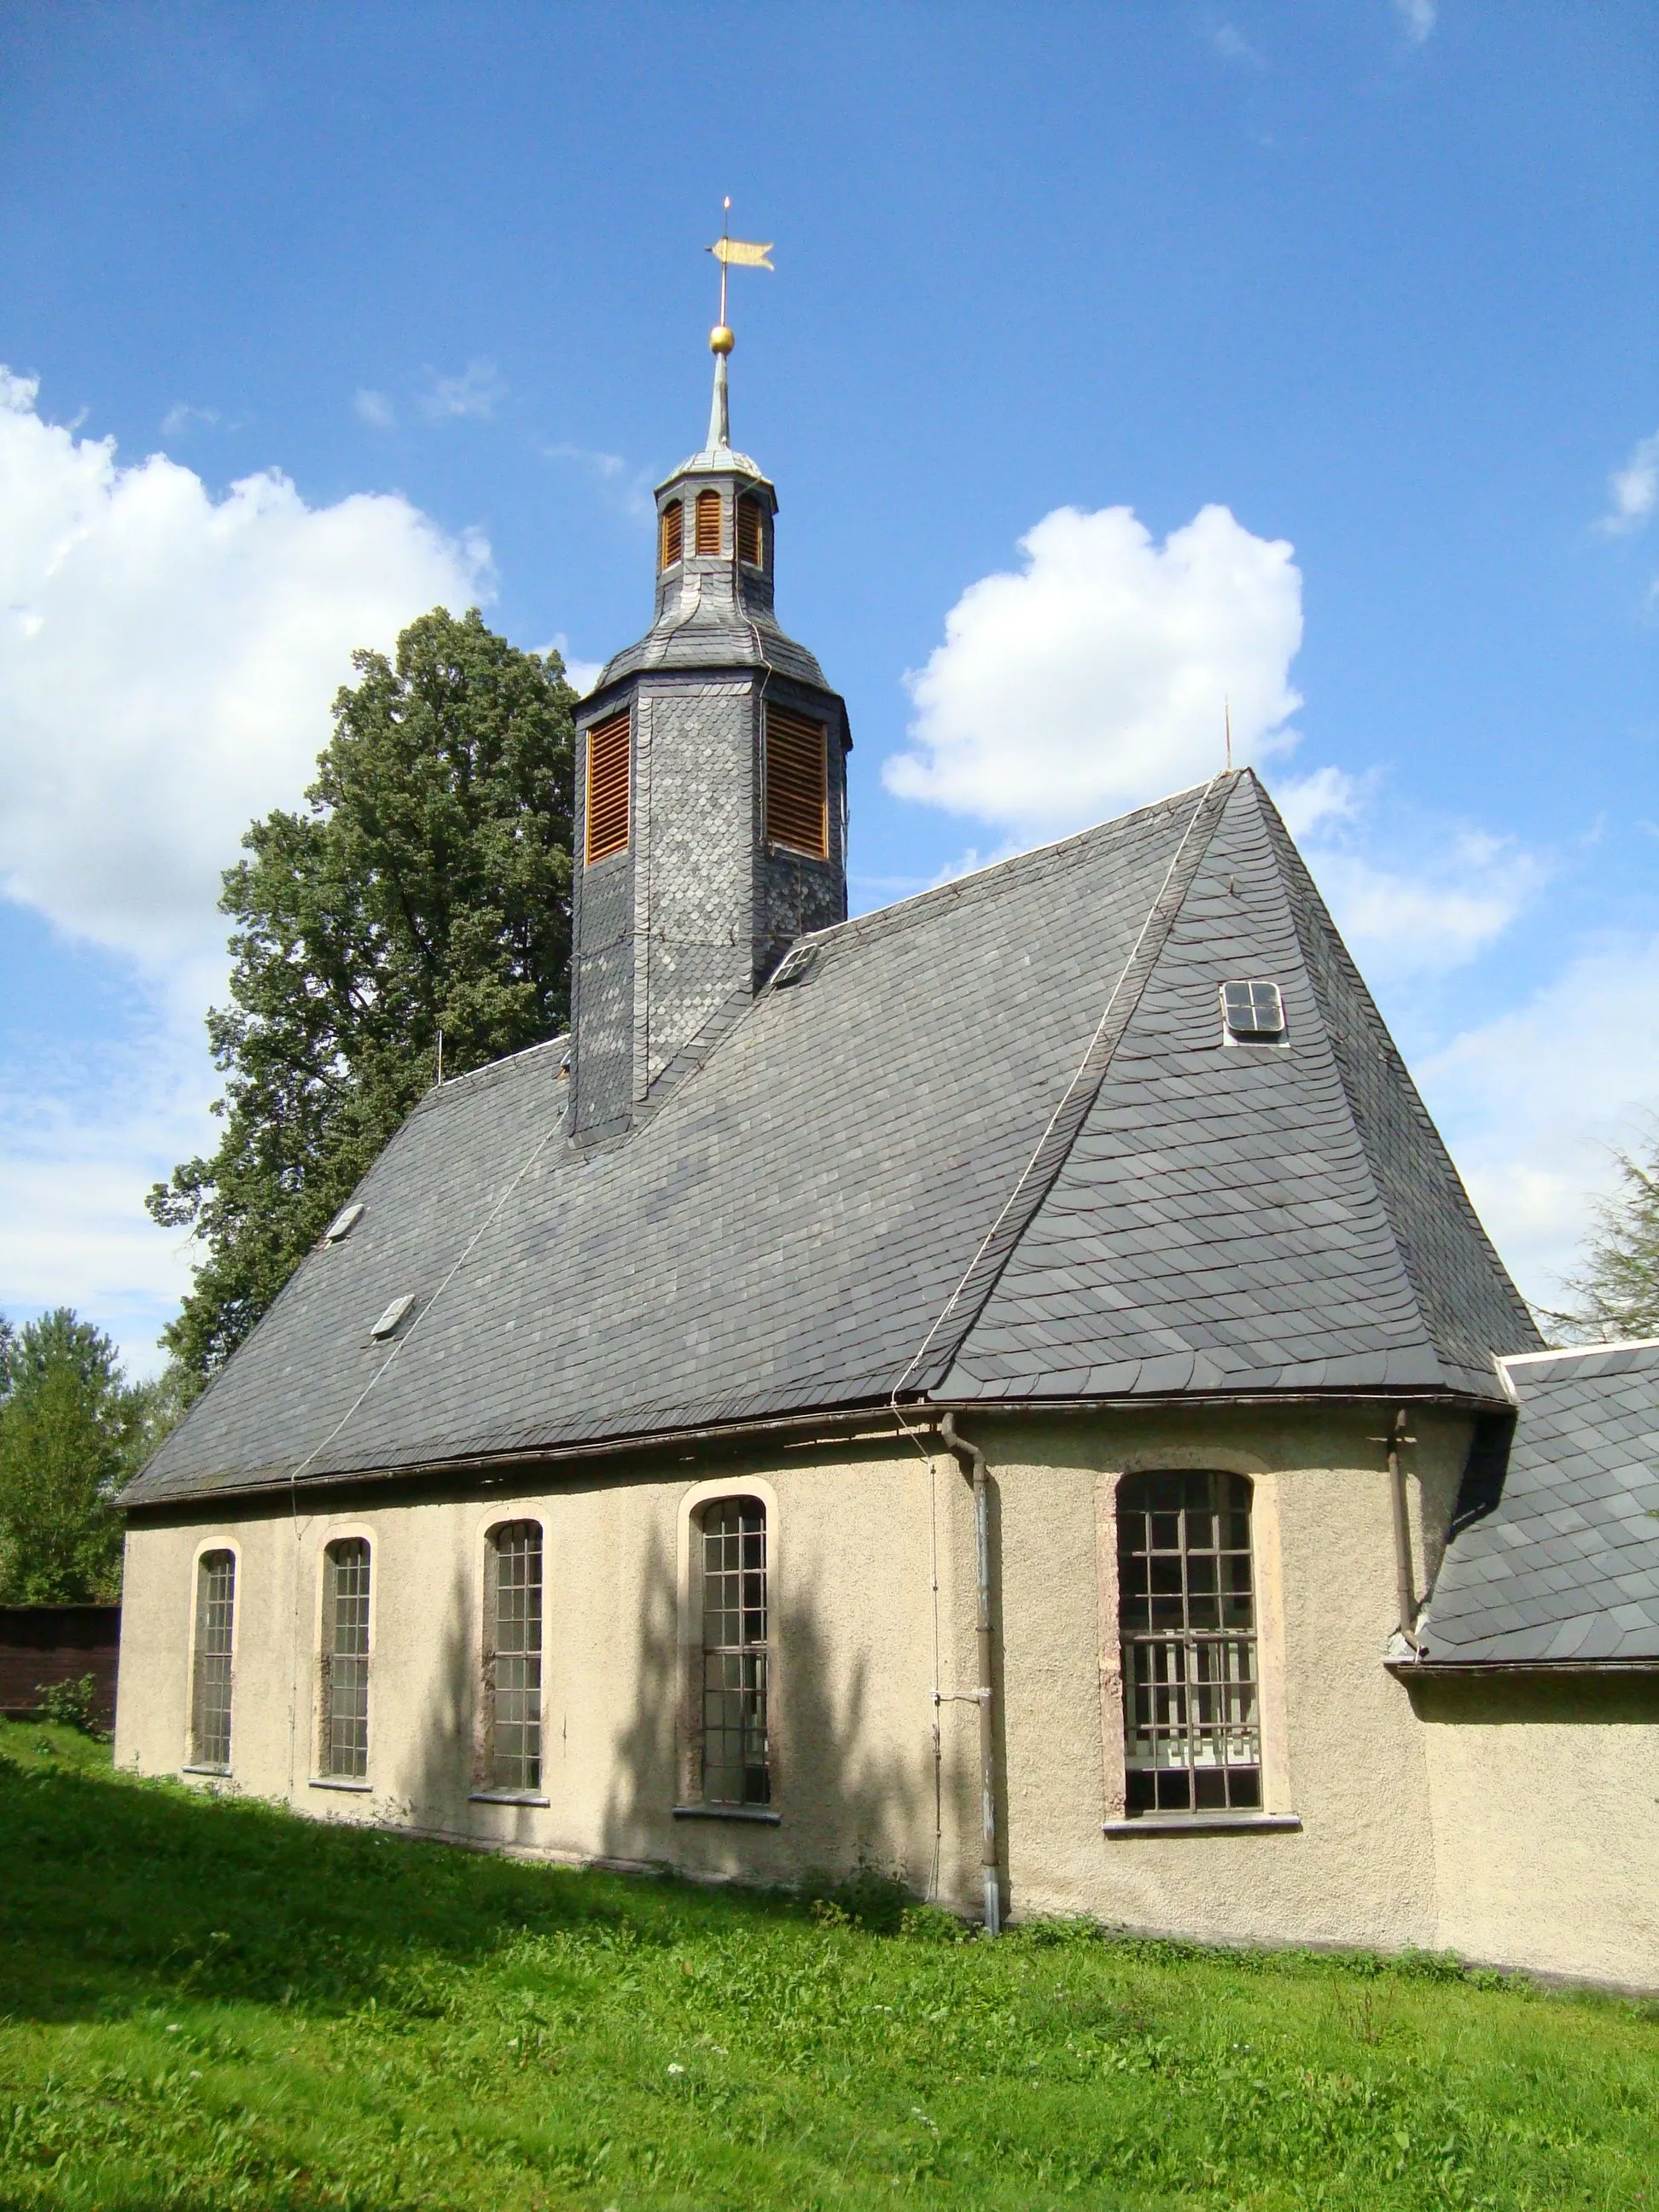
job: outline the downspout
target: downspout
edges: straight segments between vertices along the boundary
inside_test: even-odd
[[[1422,1650],[1416,1634],[1418,1601],[1415,1594],[1406,1474],[1401,1464],[1400,1446],[1417,1441],[1406,1431],[1406,1412],[1400,1407],[1386,1441],[1392,1501],[1400,1635],[1414,1654]]]
[[[981,1809],[981,1863],[986,1935],[994,1937],[1000,1934],[1002,1920],[995,1782],[992,1621],[988,1465],[984,1451],[959,1435],[952,1412],[945,1411],[939,1424],[939,1435],[973,1484],[977,1609],[978,1691]]]

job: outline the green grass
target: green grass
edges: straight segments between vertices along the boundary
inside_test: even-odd
[[[1549,1996],[1461,1972],[1451,1961],[1204,1953],[1048,1925],[988,1945],[927,1911],[897,1923],[901,1899],[874,1881],[826,1904],[551,1870],[305,1822],[270,1809],[112,1778],[106,1753],[63,1729],[0,1728],[0,2206],[122,2208],[604,2208],[1041,2207],[1659,2207],[1659,2016],[1637,2005]]]

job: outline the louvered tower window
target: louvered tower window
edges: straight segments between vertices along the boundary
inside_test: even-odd
[[[536,1522],[518,1522],[495,1530],[489,1547],[489,1643],[486,1661],[489,1727],[488,1778],[492,1790],[534,1793],[541,1784],[543,1632],[543,1531]]]
[[[630,716],[627,709],[594,726],[589,732],[586,796],[586,859],[588,866],[629,847],[630,830]]]
[[[677,499],[665,506],[661,513],[659,525],[659,567],[665,569],[679,562],[683,554],[684,528],[684,503]]]
[[[1260,1808],[1261,1802],[1259,1692],[1251,1541],[1251,1484],[1238,1475],[1185,1472],[1127,1476],[1118,1491],[1119,1586],[1125,1711],[1127,1814]]]
[[[697,555],[718,555],[721,550],[720,495],[715,490],[705,490],[698,495],[696,504],[695,520],[695,550]]]
[[[758,567],[764,564],[763,509],[761,501],[751,495],[744,495],[738,499],[737,508],[737,526],[739,557],[744,563]]]
[[[821,859],[828,856],[828,787],[825,726],[787,711],[769,707],[766,715],[765,776],[765,835],[769,841]]]
[[[711,1804],[765,1806],[771,1798],[768,1711],[769,1577],[766,1507],[757,1498],[738,1497],[712,1502],[703,1511],[700,1525],[702,1606],[702,1783],[703,1800]]]
[[[226,1550],[206,1553],[198,1565],[196,1635],[192,1674],[191,1759],[194,1766],[228,1771],[230,1760],[235,1563],[233,1553]]]
[[[370,1547],[363,1539],[347,1539],[329,1544],[325,1553],[325,1568],[320,1735],[321,1774],[330,1778],[360,1778],[367,1775],[368,1738]]]

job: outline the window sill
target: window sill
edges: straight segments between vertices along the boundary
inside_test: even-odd
[[[313,1788],[366,1793],[372,1792],[373,1784],[366,1778],[313,1776],[308,1778],[307,1786]]]
[[[180,1771],[183,1774],[220,1779],[229,1778],[232,1771],[228,1765],[211,1765],[191,1763],[185,1765]]]
[[[535,1791],[476,1790],[469,1793],[469,1802],[477,1803],[527,1806],[545,1808],[550,1806],[550,1799],[546,1796]]]
[[[1103,1834],[1113,1838],[1131,1838],[1139,1835],[1175,1836],[1212,1833],[1300,1831],[1303,1826],[1299,1814],[1218,1811],[1190,1814],[1155,1814],[1102,1823]]]
[[[672,1814],[676,1820],[702,1820],[730,1821],[775,1826],[782,1824],[780,1812],[767,1808],[732,1806],[715,1804],[675,1805]]]

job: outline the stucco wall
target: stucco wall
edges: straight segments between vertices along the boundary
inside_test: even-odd
[[[977,1707],[971,1497],[954,1460],[875,1437],[750,1455],[701,1455],[442,1491],[367,1487],[293,1517],[279,1502],[211,1523],[157,1514],[129,1534],[117,1758],[145,1771],[178,1772],[185,1760],[193,1563],[205,1544],[231,1542],[239,1555],[233,1786],[330,1818],[373,1820],[559,1856],[609,1859],[767,1881],[871,1858],[954,1905],[978,1905]],[[1654,1909],[1644,1878],[1659,1774],[1659,1730],[1646,1710],[1516,1709],[1473,1686],[1408,1690],[1380,1663],[1397,1617],[1390,1502],[1376,1408],[963,1417],[992,1462],[999,1788],[1009,1903],[1016,1914],[1080,1911],[1122,1925],[1215,1940],[1452,1945],[1473,1957],[1626,1981],[1659,1982]],[[1123,1822],[1114,1498],[1121,1474],[1170,1466],[1222,1468],[1253,1478],[1267,1809],[1299,1826],[1163,1835]],[[776,1825],[674,1817],[685,1792],[687,1654],[697,1633],[684,1600],[687,1511],[709,1491],[750,1487],[769,1500]],[[494,1523],[530,1514],[545,1527],[544,1807],[474,1801],[484,1541]],[[313,1783],[320,1548],[346,1533],[374,1544],[370,1788],[349,1792]],[[1415,1416],[1413,1492],[1419,1590],[1468,1441],[1467,1420],[1425,1410]]]
[[[1645,1990],[1659,1989],[1659,1682],[1635,1678],[1520,1677],[1418,1681],[1410,1691],[1422,1723],[1430,1777],[1440,1909],[1437,1942],[1474,1961],[1540,1970]]]

